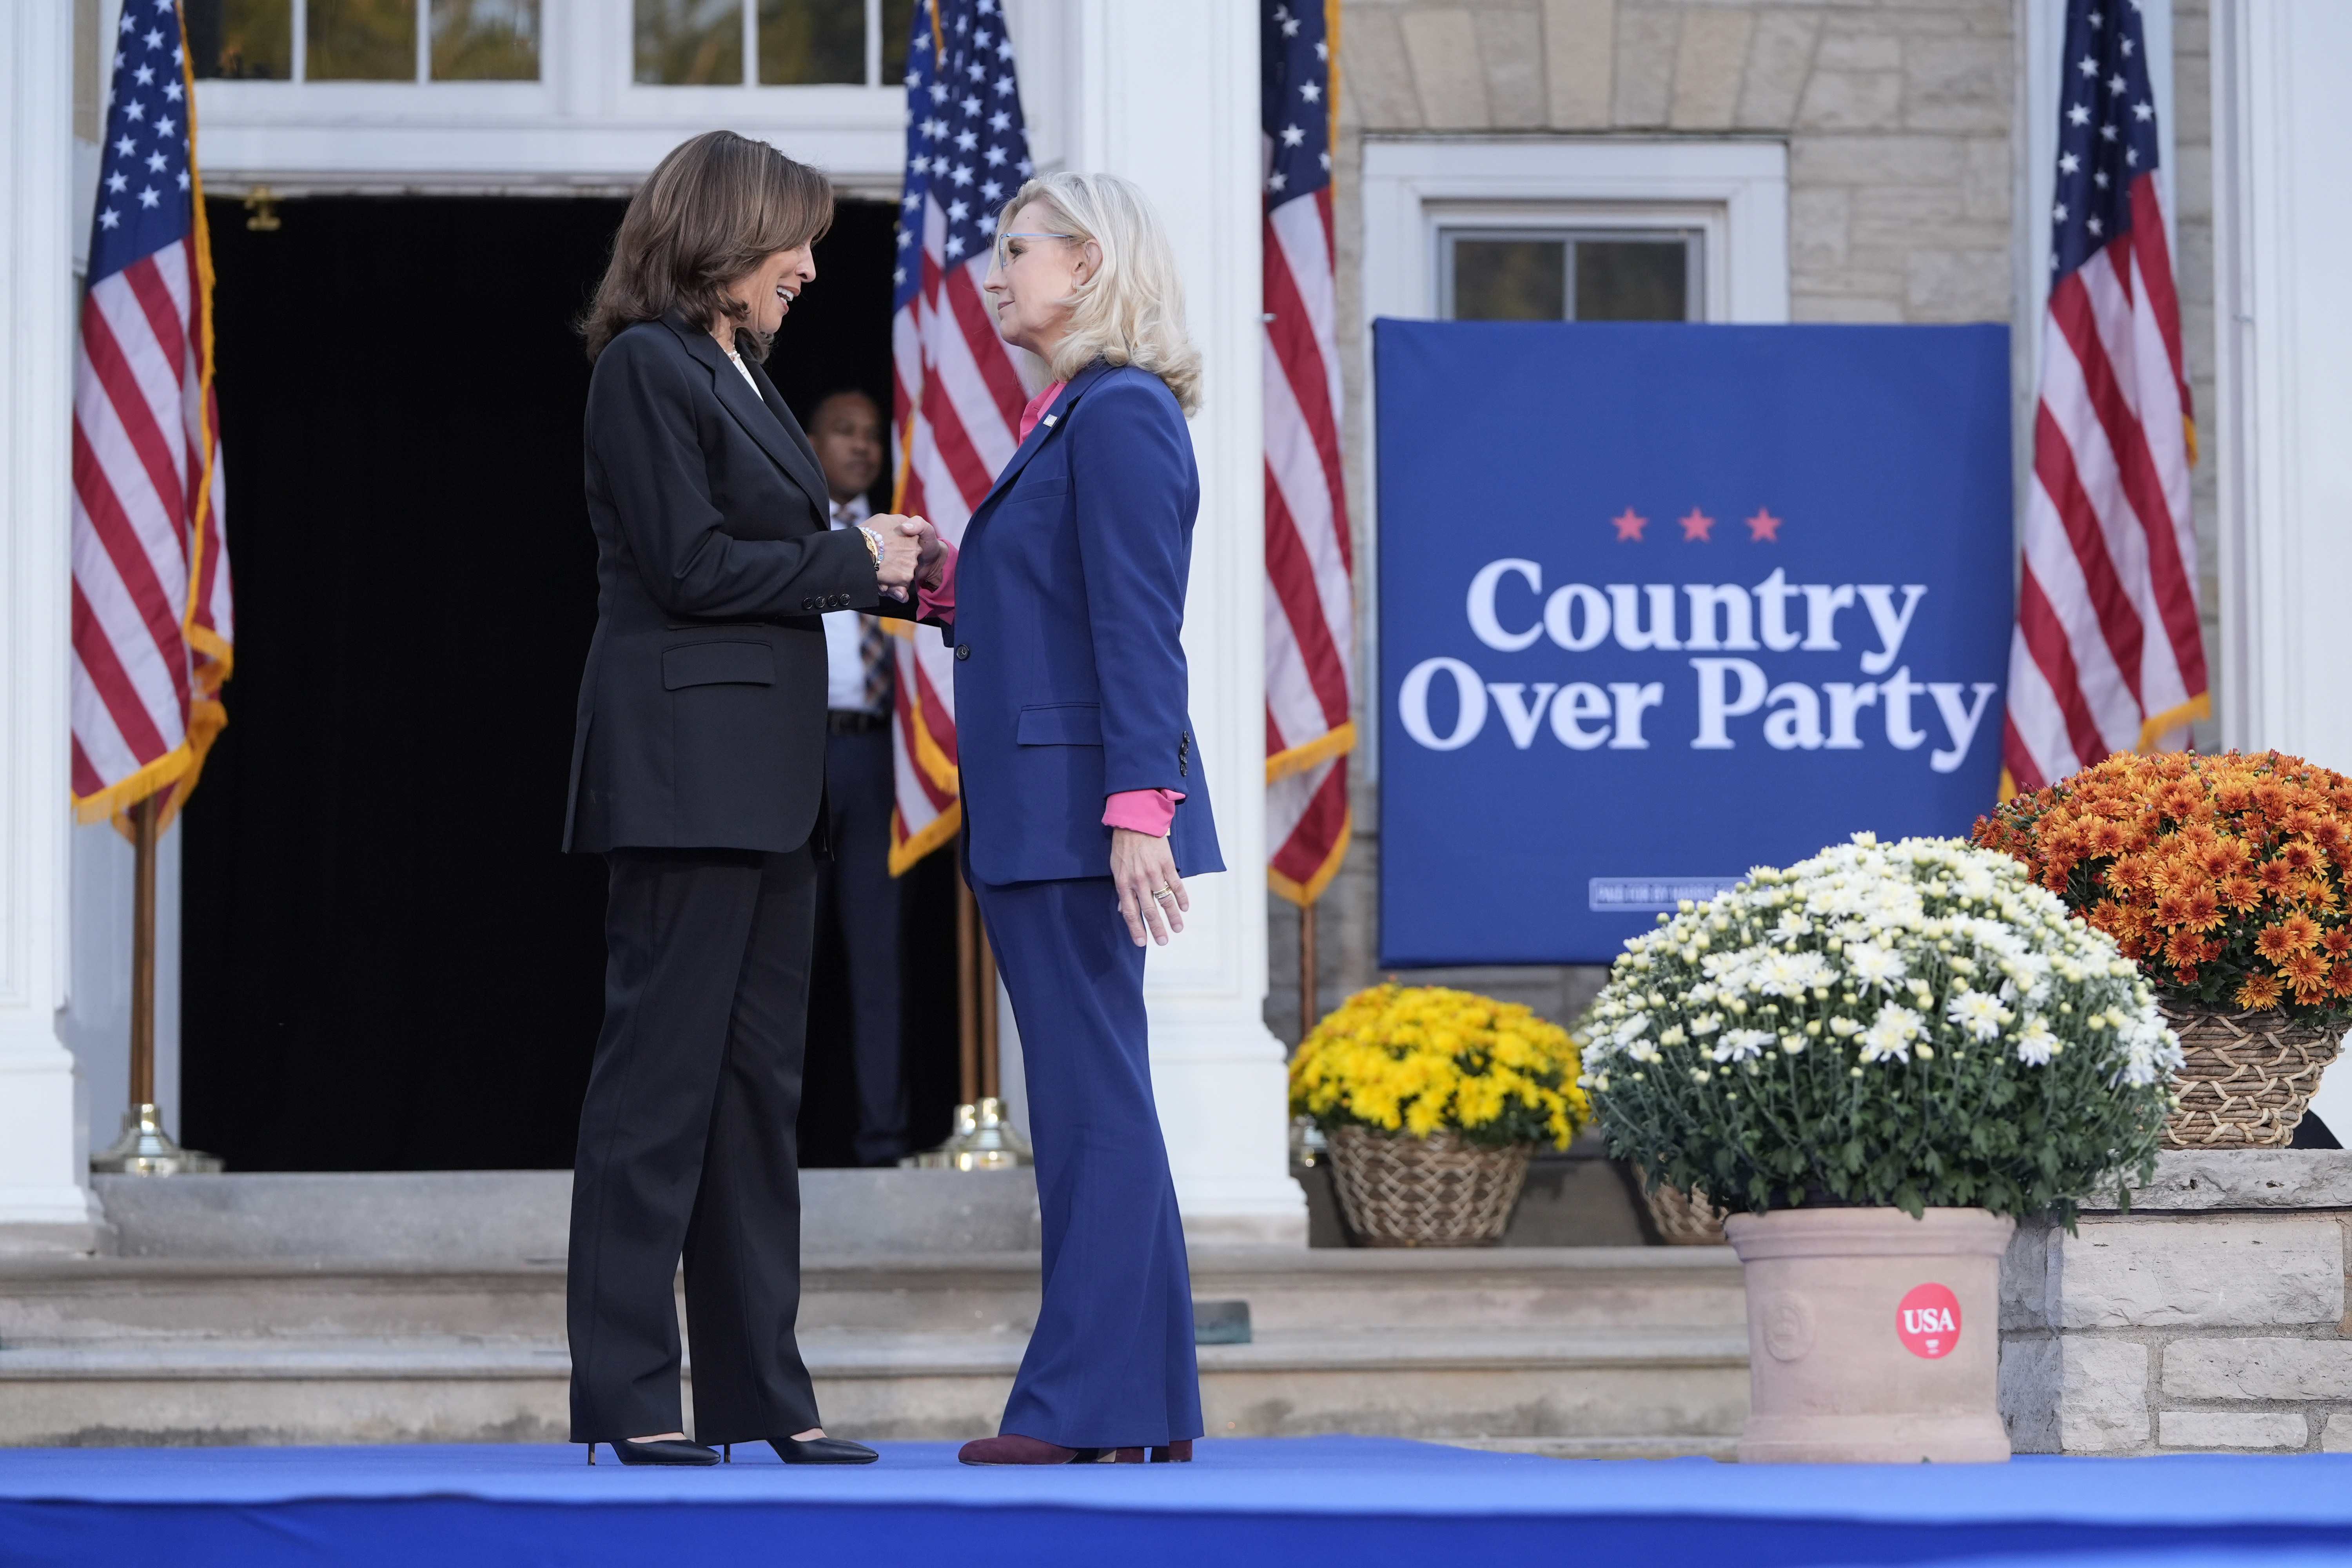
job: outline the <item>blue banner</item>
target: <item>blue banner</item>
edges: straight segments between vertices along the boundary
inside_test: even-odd
[[[1997,796],[2012,587],[2010,371],[2007,328],[1377,321],[1382,966],[1606,961],[1681,898],[1705,899],[1759,864],[1785,864],[1865,827],[1885,836],[1964,833]]]

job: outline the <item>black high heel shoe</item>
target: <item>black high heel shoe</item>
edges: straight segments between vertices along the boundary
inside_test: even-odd
[[[877,1462],[880,1457],[876,1450],[850,1440],[829,1436],[804,1440],[788,1437],[770,1439],[770,1445],[786,1465],[860,1465]]]
[[[640,1442],[625,1439],[607,1440],[623,1466],[707,1467],[719,1464],[719,1455],[708,1447],[685,1439],[660,1439]],[[594,1466],[596,1443],[588,1444],[588,1465]]]

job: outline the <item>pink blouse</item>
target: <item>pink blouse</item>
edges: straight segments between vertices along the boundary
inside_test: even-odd
[[[1185,798],[1183,793],[1160,789],[1118,792],[1107,796],[1103,825],[1139,832],[1154,837],[1166,837],[1172,824],[1176,804]],[[954,584],[959,554],[954,545],[946,545],[938,584],[918,590],[921,613],[927,617],[953,623],[955,601]],[[1019,426],[1019,439],[1025,440],[1067,383],[1058,381],[1043,389],[1025,407]]]

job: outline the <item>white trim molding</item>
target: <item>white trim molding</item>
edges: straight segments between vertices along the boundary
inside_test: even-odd
[[[2212,14],[2221,605],[2220,715],[2224,744],[2250,751],[2274,747],[2338,771],[2352,772],[2352,700],[2342,689],[2347,659],[2345,605],[2352,591],[2352,297],[2343,289],[2344,258],[2352,252],[2352,210],[2337,196],[2352,140],[2344,117],[2340,63],[2352,53],[2352,7],[2340,0],[2219,0]]]
[[[1364,220],[1363,287],[1366,317],[1431,318],[1437,313],[1437,231],[1443,226],[1546,223],[1576,229],[1695,227],[1706,235],[1702,320],[1780,324],[1789,316],[1787,147],[1781,141],[1650,141],[1580,137],[1365,137],[1362,182]]]

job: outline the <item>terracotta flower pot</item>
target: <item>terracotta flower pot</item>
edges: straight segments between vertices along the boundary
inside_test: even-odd
[[[1854,1207],[1789,1210],[1729,1217],[1725,1229],[1745,1268],[1751,1373],[1751,1411],[1738,1453],[1745,1462],[1981,1462],[2007,1460],[2011,1450],[1998,1409],[1998,1304],[2000,1265],[2015,1222],[1976,1208],[1929,1208],[1918,1221],[1895,1208]]]

